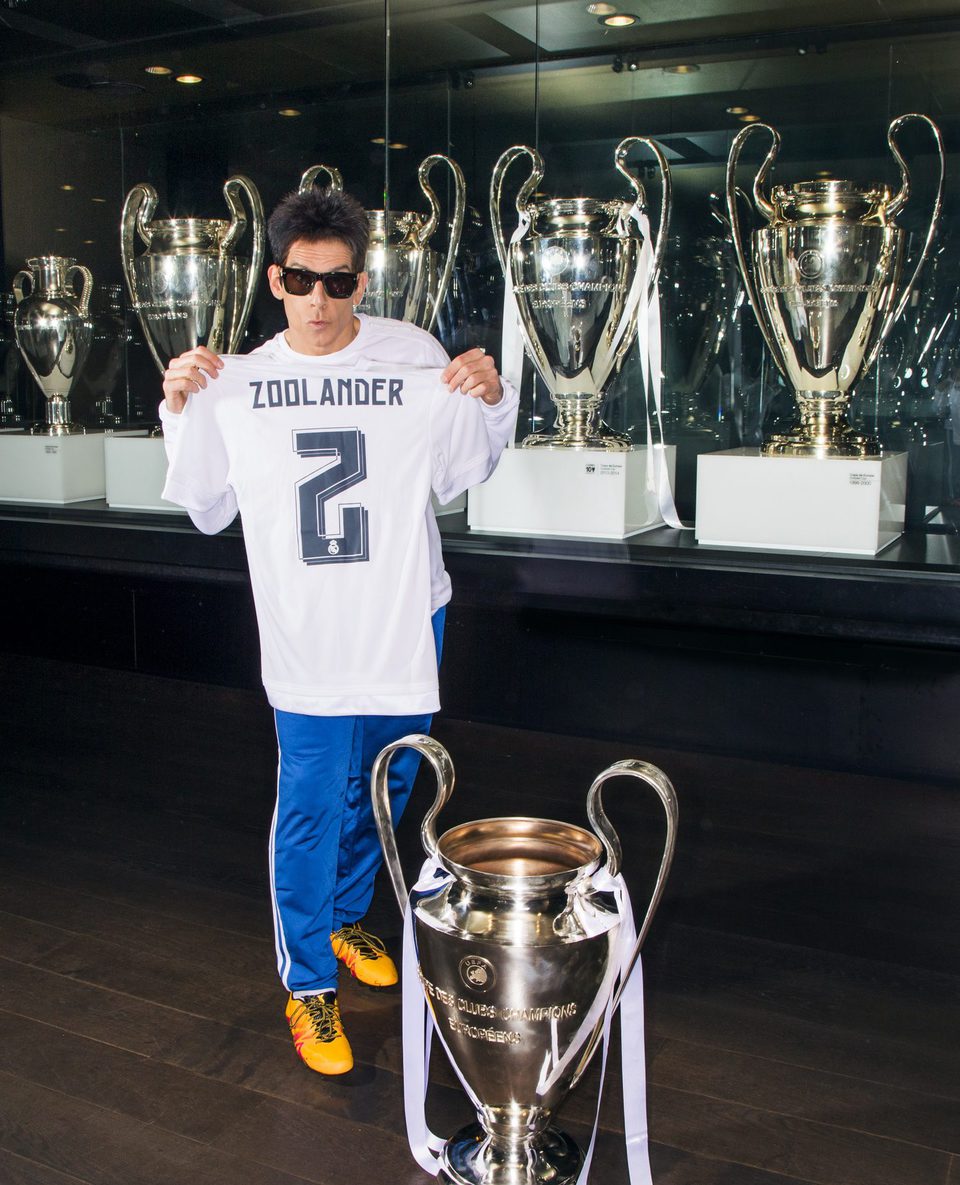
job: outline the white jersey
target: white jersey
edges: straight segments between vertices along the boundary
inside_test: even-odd
[[[438,710],[437,665],[431,624],[430,555],[426,513],[432,488],[442,501],[487,477],[496,463],[479,401],[448,392],[437,368],[329,366],[329,359],[264,350],[245,356],[225,356],[223,369],[207,389],[190,397],[179,421],[163,496],[210,522],[220,521],[230,508],[239,506],[260,631],[263,680],[271,705],[282,710],[307,714],[411,714]]]
[[[353,341],[344,348],[324,357],[326,364],[342,367],[361,367],[382,364],[445,368],[449,358],[440,343],[427,332],[407,322],[358,314],[359,330]],[[503,381],[504,397],[494,408],[483,403],[481,409],[490,444],[491,453],[496,460],[513,436],[519,395],[508,382]],[[430,563],[430,592],[432,609],[436,610],[451,599],[451,584],[443,562],[440,536],[432,506],[428,504],[426,514]],[[200,530],[212,534],[224,528],[236,516],[237,508],[228,490],[223,502],[207,515],[192,512],[191,517]],[[287,344],[285,334],[281,332],[252,352],[249,357],[262,356],[281,362],[292,362],[304,358]],[[176,439],[181,417],[168,411],[164,403],[160,405],[160,415],[169,454]],[[463,491],[457,488],[450,493],[451,499]]]

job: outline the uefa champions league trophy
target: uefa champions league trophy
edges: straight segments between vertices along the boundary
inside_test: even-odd
[[[886,185],[860,186],[851,181],[826,179],[773,187],[768,196],[762,189],[779,151],[781,137],[774,128],[758,122],[743,129],[731,144],[726,176],[727,202],[735,250],[747,293],[771,356],[796,394],[801,424],[790,434],[771,437],[762,448],[767,456],[862,457],[878,454],[877,440],[856,435],[846,418],[853,387],[873,365],[892,326],[906,306],[931,246],[941,210],[945,166],[944,147],[938,127],[925,115],[909,113],[892,120],[887,139],[901,174],[901,188],[894,195]],[[895,222],[910,197],[910,176],[895,136],[909,121],[922,121],[933,133],[940,160],[939,184],[923,248],[909,281],[902,283],[906,234]],[[768,225],[752,232],[752,268],[748,262],[737,209],[736,169],[746,139],[758,130],[767,134],[773,142],[753,182],[754,203]]]
[[[672,784],[657,767],[638,761],[620,761],[597,776],[587,795],[587,813],[594,833],[564,822],[525,817],[487,819],[456,826],[437,838],[435,822],[454,786],[454,770],[447,750],[429,736],[409,735],[383,749],[371,772],[374,813],[392,883],[405,917],[405,1079],[423,1070],[425,1051],[406,1047],[424,1036],[407,1029],[408,1004],[423,1005],[414,977],[418,974],[434,1026],[477,1112],[478,1121],[447,1140],[439,1157],[440,1180],[462,1185],[570,1185],[579,1174],[584,1156],[571,1138],[551,1124],[553,1114],[583,1074],[626,987],[665,885],[675,846],[677,803]],[[604,782],[621,774],[637,778],[653,788],[666,811],[666,839],[655,888],[637,936],[620,874],[621,847],[600,801]],[[437,778],[437,795],[420,828],[428,859],[409,898],[400,866],[389,803],[388,772],[393,753],[410,746],[426,757]],[[410,1102],[422,1104],[424,1085],[407,1081],[408,1131],[414,1149]]]
[[[122,214],[121,247],[124,277],[151,352],[162,373],[170,359],[201,343],[216,352],[236,353],[241,345],[258,284],[264,253],[264,215],[260,196],[252,181],[240,174],[227,179],[222,190],[232,219],[169,218],[151,221],[158,204],[157,190],[145,182],[137,185],[128,193]],[[243,193],[250,209],[252,244],[248,259],[235,253],[249,223],[239,196]],[[138,233],[147,251],[135,256],[135,238]]]
[[[364,266],[369,280],[359,310],[373,315],[409,321],[431,332],[447,295],[459,246],[466,205],[466,184],[461,168],[453,159],[441,154],[434,154],[421,161],[417,179],[430,208],[427,215],[411,211],[366,210],[371,237]],[[445,258],[430,244],[441,219],[441,206],[428,177],[438,163],[445,164],[452,174],[454,192],[447,254]],[[312,167],[303,174],[299,187],[301,193],[311,188],[322,173],[327,177],[326,187],[340,192],[343,187],[342,175],[335,167],[320,164]]]
[[[605,201],[581,197],[533,201],[545,170],[540,152],[523,145],[507,148],[495,165],[491,181],[490,212],[497,252],[507,285],[512,289],[524,343],[557,408],[555,432],[525,437],[520,447],[630,450],[630,437],[613,431],[598,418],[605,386],[635,340],[639,316],[656,294],[668,234],[672,178],[664,155],[656,141],[646,137],[627,137],[615,149],[614,164],[633,190],[633,201]],[[637,144],[645,144],[655,156],[662,182],[660,217],[650,267],[645,267],[642,221],[646,214],[645,186],[624,167],[627,154]],[[504,176],[513,162],[524,154],[532,160],[532,172],[515,197],[519,224],[509,243],[505,239],[500,212]]]
[[[15,338],[22,357],[46,398],[45,423],[34,426],[33,433],[52,435],[83,434],[85,430],[70,420],[70,393],[88,355],[93,332],[89,309],[93,278],[90,270],[73,259],[56,256],[42,256],[26,260],[28,269],[17,272],[12,285],[17,302],[14,320]],[[78,297],[72,282],[75,276],[80,278],[80,292]]]

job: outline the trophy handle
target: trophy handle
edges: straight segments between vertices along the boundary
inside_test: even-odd
[[[670,216],[672,205],[672,178],[668,163],[659,144],[650,137],[632,136],[621,140],[615,151],[615,167],[629,182],[635,194],[635,198],[643,207],[648,208],[644,184],[625,167],[625,160],[631,148],[638,144],[646,145],[656,158],[661,178],[661,197],[660,212],[654,249],[654,261],[648,281],[648,296],[656,291],[668,240]]]
[[[121,250],[122,270],[133,309],[137,309],[138,301],[134,263],[135,255],[135,237],[137,232],[148,247],[151,240],[146,228],[156,209],[158,202],[157,191],[148,183],[139,183],[132,188],[125,199],[121,221]],[[165,370],[167,362],[160,358],[143,316],[138,309],[138,316],[148,348],[162,374]]]
[[[489,205],[492,229],[497,253],[505,279],[509,282],[509,267],[506,243],[500,216],[503,180],[506,172],[515,159],[523,155],[529,156],[532,164],[531,173],[517,194],[516,205],[518,213],[521,217],[528,215],[534,204],[529,200],[543,179],[544,165],[542,157],[538,151],[522,145],[508,148],[497,161],[492,174]]]
[[[458,251],[465,213],[466,195],[466,184],[462,169],[453,159],[441,154],[434,154],[424,159],[418,170],[418,178],[421,189],[430,204],[430,217],[421,229],[417,237],[421,248],[426,247],[439,222],[440,208],[435,192],[428,182],[429,174],[437,163],[442,162],[448,166],[454,177],[454,204],[446,258],[439,281],[430,322],[424,326],[428,331],[432,329],[446,295]]]
[[[892,121],[888,130],[888,143],[901,171],[901,189],[886,205],[885,216],[892,219],[904,207],[910,196],[911,184],[908,168],[896,142],[896,134],[905,123],[912,120],[918,120],[928,125],[935,139],[940,163],[940,172],[938,186],[924,243],[919,259],[894,309],[888,314],[874,346],[865,362],[865,370],[873,365],[893,324],[903,313],[920,273],[929,255],[941,214],[945,174],[945,151],[941,133],[937,125],[928,116],[918,113],[908,113],[898,117]]]
[[[421,825],[421,840],[425,851],[431,858],[436,856],[438,842],[435,826],[437,816],[452,794],[455,778],[452,760],[448,752],[439,742],[424,734],[410,734],[388,745],[378,754],[371,771],[371,791],[374,816],[389,876],[402,913],[406,909],[408,894],[404,881],[393,826],[389,794],[388,770],[393,754],[401,748],[413,748],[426,758],[433,769],[437,780],[436,796]]]
[[[675,791],[671,782],[659,768],[647,762],[631,759],[615,763],[597,777],[589,789],[587,797],[587,812],[592,828],[603,844],[606,854],[606,872],[615,877],[620,871],[622,852],[619,839],[603,808],[601,794],[603,784],[611,778],[623,775],[633,776],[651,786],[660,798],[666,817],[666,834],[663,854],[655,886],[627,968],[621,978],[614,1005],[616,1005],[636,962],[662,895],[674,854],[678,819],[678,805]]]
[[[19,270],[13,278],[12,285],[12,289],[18,304],[22,302],[29,293],[24,291],[23,283],[25,280],[30,282],[30,291],[32,292],[34,285],[32,273],[26,270]]]
[[[81,284],[78,302],[78,309],[81,315],[86,316],[89,312],[90,299],[92,294],[93,284],[93,278],[91,270],[83,265],[76,264],[67,270],[67,279],[77,273],[80,277]]]
[[[265,235],[264,228],[264,210],[258,190],[252,181],[244,175],[234,175],[224,183],[223,193],[232,215],[232,222],[221,244],[220,257],[226,271],[226,263],[247,226],[247,216],[240,199],[240,193],[245,195],[251,212],[253,240],[246,287],[240,311],[234,317],[224,344],[227,353],[235,353],[239,346],[253,305],[263,260]]]
[[[739,156],[746,141],[757,129],[769,133],[772,144],[754,180],[753,191],[755,201],[764,217],[771,219],[775,212],[772,205],[763,195],[760,188],[776,158],[780,147],[779,133],[773,128],[763,123],[756,123],[747,126],[738,133],[731,146],[726,173],[726,199],[733,245],[746,292],[765,342],[774,360],[782,369],[786,368],[785,359],[765,321],[745,252],[737,205],[738,197],[744,192],[736,185],[736,173]]]
[[[335,192],[341,192],[343,188],[343,180],[341,172],[335,167],[322,164],[318,164],[307,169],[302,176],[297,190],[301,195],[311,189],[316,183],[317,177],[322,173],[327,174],[328,184],[322,188]]]

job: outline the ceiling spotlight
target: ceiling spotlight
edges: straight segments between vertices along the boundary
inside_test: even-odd
[[[278,114],[281,116],[291,118],[300,116],[302,114],[300,110],[291,107],[279,109]]]
[[[390,142],[388,148],[394,150],[401,150],[409,148],[406,143],[398,142]]]
[[[95,196],[90,199],[94,203],[101,204],[105,204],[108,200],[102,197]]]
[[[751,123],[761,121],[759,115],[747,113],[739,117],[740,121],[746,123]]]
[[[748,114],[748,108],[741,106],[728,106],[725,111],[729,114],[738,116]]]
[[[685,75],[699,72],[701,66],[694,64],[680,64],[673,66],[664,68],[664,72],[679,75]]]
[[[203,77],[195,74],[184,74],[177,76],[176,80],[177,82],[185,85],[193,85],[198,84],[204,81]]]
[[[73,191],[75,187],[71,184],[64,184],[60,186],[61,190],[66,192]]]
[[[599,18],[599,23],[605,27],[618,28],[622,28],[629,27],[640,22],[640,18],[632,14],[615,12],[611,14],[603,16]]]
[[[370,143],[377,145],[385,145],[386,141],[384,137],[374,137],[376,138],[371,138]]]
[[[586,9],[587,13],[596,16],[605,16],[613,14],[617,11],[614,4],[603,2],[595,2],[588,5]]]
[[[168,67],[160,65],[153,65],[145,68],[144,72],[157,76],[168,76],[173,73],[172,69]]]

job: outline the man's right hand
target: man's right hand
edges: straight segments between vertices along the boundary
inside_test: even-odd
[[[172,360],[164,373],[163,390],[166,407],[175,414],[181,413],[189,395],[206,387],[208,379],[215,379],[223,364],[219,356],[207,347],[201,345],[187,351]]]

